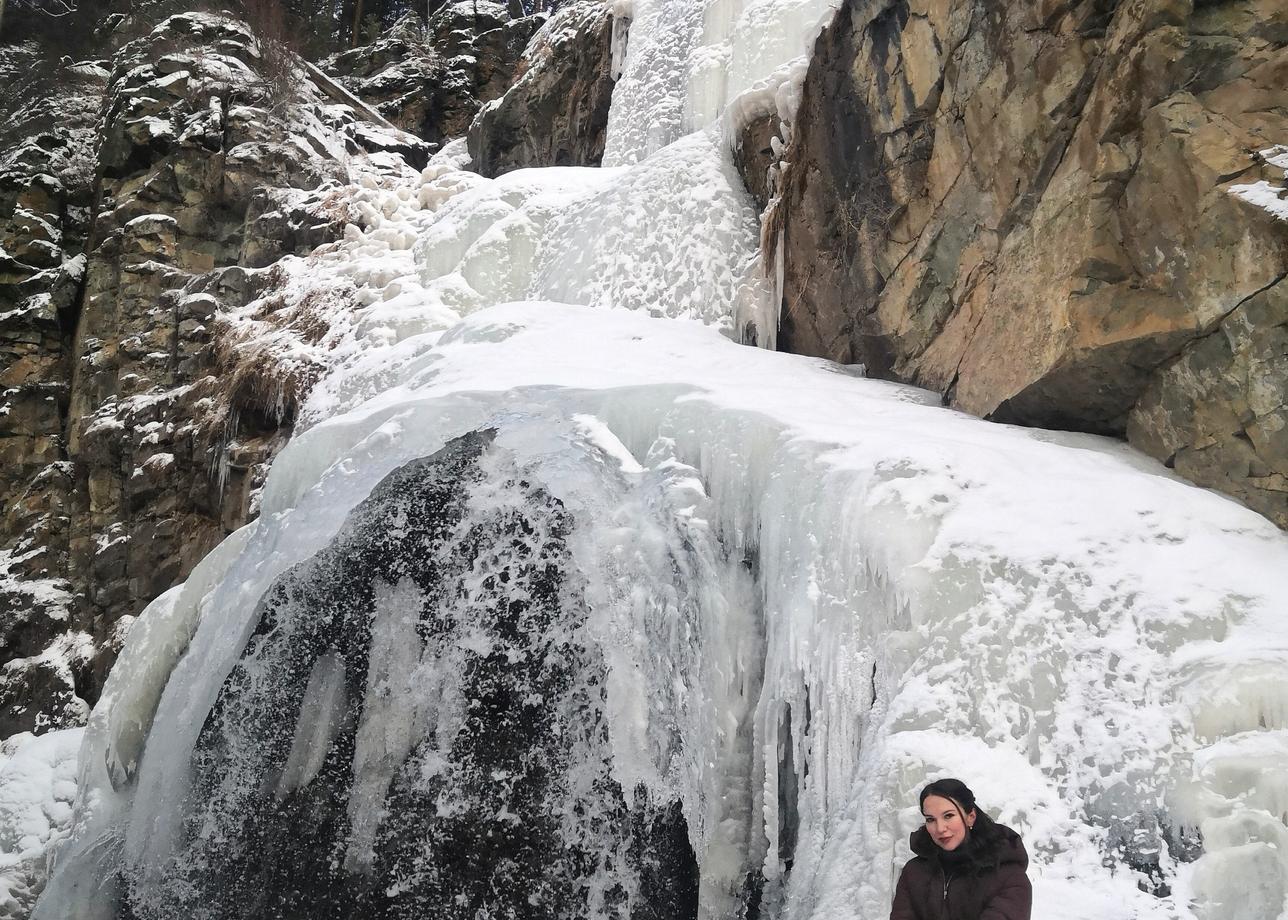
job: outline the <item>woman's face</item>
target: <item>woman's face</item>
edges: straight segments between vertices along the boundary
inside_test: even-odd
[[[962,844],[966,837],[967,831],[975,824],[976,814],[974,809],[963,815],[957,805],[950,799],[930,794],[924,801],[922,808],[926,828],[935,844],[945,850],[952,851]]]

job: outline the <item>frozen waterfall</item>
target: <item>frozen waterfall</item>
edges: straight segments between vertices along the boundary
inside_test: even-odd
[[[757,217],[727,153],[738,114],[774,105],[789,125],[803,57],[831,8],[819,0],[635,0],[614,100],[605,168],[525,170],[491,181],[457,168],[448,153],[420,174],[368,178],[352,192],[363,217],[340,243],[285,265],[296,294],[344,286],[356,295],[322,342],[273,341],[273,349],[327,365],[265,487],[259,519],[226,541],[138,620],[84,735],[75,828],[34,915],[41,920],[303,917],[871,920],[884,919],[926,778],[960,775],[994,816],[1022,831],[1034,860],[1035,916],[1047,920],[1277,920],[1285,909],[1288,857],[1288,538],[1263,519],[1109,440],[999,426],[940,408],[934,394],[863,378],[845,367],[738,345],[744,330],[772,331],[778,307],[759,261]]]

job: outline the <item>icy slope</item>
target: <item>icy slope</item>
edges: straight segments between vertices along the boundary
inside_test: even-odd
[[[826,10],[762,3],[739,9],[661,1],[637,4],[612,124],[619,168],[520,171],[491,182],[440,163],[397,186],[368,181],[347,239],[294,264],[286,309],[307,318],[314,292],[347,285],[356,293],[321,338],[244,320],[248,344],[326,369],[301,411],[301,431],[274,464],[257,522],[237,533],[139,620],[86,733],[76,834],[36,914],[41,918],[115,917],[122,897],[137,917],[166,917],[204,904],[208,917],[259,916],[257,902],[216,900],[270,878],[283,898],[300,866],[258,857],[290,849],[321,866],[338,895],[387,917],[414,917],[450,893],[435,811],[463,835],[488,826],[554,853],[539,916],[682,916],[657,897],[696,875],[696,916],[732,919],[756,902],[762,917],[863,920],[885,917],[919,787],[929,775],[961,775],[995,816],[1026,834],[1040,918],[1279,917],[1285,901],[1284,759],[1288,539],[1255,514],[1183,483],[1112,441],[1005,428],[937,408],[933,395],[859,378],[833,365],[748,349],[729,340],[749,325],[772,329],[773,302],[757,270],[758,227],[709,113],[749,98],[791,101],[792,41],[757,44],[755,23],[786,16],[803,43]],[[544,713],[523,758],[479,744],[525,706]],[[543,610],[534,629],[516,634],[503,612]],[[729,85],[713,88],[703,68],[728,52]],[[506,915],[472,876],[459,896]],[[548,585],[527,589],[532,557],[551,560]],[[403,504],[436,489],[442,502],[409,518]],[[542,792],[497,802],[497,785]],[[521,849],[508,865],[532,871],[531,848]],[[484,698],[492,722],[467,715]]]
[[[187,751],[249,629],[255,600],[272,579],[325,544],[344,515],[387,473],[478,427],[511,431],[520,465],[574,511],[592,636],[601,637],[609,665],[605,703],[614,775],[625,789],[642,782],[658,802],[681,801],[703,878],[702,916],[732,916],[743,873],[761,868],[778,917],[882,917],[913,815],[907,805],[927,775],[964,774],[1001,819],[1022,829],[1034,854],[1038,916],[1060,918],[1185,916],[1188,897],[1271,896],[1284,868],[1267,839],[1279,825],[1284,700],[1273,679],[1288,657],[1288,540],[1265,521],[1225,500],[1187,486],[1113,442],[1005,428],[932,407],[924,393],[848,376],[823,363],[745,349],[694,323],[543,303],[490,309],[458,327],[380,396],[299,436],[273,468],[262,518],[209,583],[181,602],[206,610],[153,723],[126,836],[127,864],[160,866],[184,793]],[[1176,863],[1183,825],[1202,824],[1216,847],[1192,872]],[[713,559],[688,598],[673,599],[667,559]],[[132,679],[126,664],[113,677],[114,721],[140,717],[130,699],[152,682]],[[90,764],[129,760],[109,733],[87,749]],[[1277,917],[1269,901],[1225,916]],[[1158,898],[1137,887],[1165,879],[1177,894]],[[749,560],[754,584],[744,585],[729,561]],[[578,465],[588,442],[600,468]],[[689,627],[658,631],[669,615]]]

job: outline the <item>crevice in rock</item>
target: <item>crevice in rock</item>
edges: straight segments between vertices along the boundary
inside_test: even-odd
[[[999,223],[999,235],[1003,240],[1018,226],[1028,225],[1049,184],[1062,163],[1079,124],[1087,102],[1099,77],[1103,59],[1098,56],[1087,68],[1067,103],[1066,110],[1061,116],[1036,173],[1028,189],[1021,194]]]
[[[789,873],[793,867],[800,822],[799,807],[799,794],[800,780],[795,763],[794,742],[791,703],[783,702],[780,707],[777,731],[778,766],[777,771],[778,857],[785,873]],[[808,713],[808,704],[804,707]]]
[[[1221,334],[1221,327],[1228,318],[1255,298],[1266,293],[1288,279],[1288,271],[1279,275],[1265,285],[1241,299],[1171,353],[1166,359],[1149,369],[1158,373],[1165,372],[1183,358],[1185,354],[1209,336]]]

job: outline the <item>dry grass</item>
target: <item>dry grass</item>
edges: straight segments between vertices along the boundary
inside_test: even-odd
[[[297,32],[289,21],[285,5],[277,0],[241,0],[240,4],[247,22],[256,37],[256,51],[259,57],[259,69],[270,112],[281,112],[298,99],[298,86],[302,80],[297,63],[300,56],[297,44]]]
[[[237,430],[249,426],[259,432],[293,426],[300,405],[326,369],[321,355],[326,351],[325,341],[332,328],[331,319],[338,309],[335,292],[314,289],[295,299],[282,290],[271,292],[253,303],[253,316],[216,320],[211,355],[218,391],[202,426],[210,435],[226,443],[236,437]]]
[[[309,212],[318,218],[334,224],[357,223],[358,215],[348,191],[342,188],[335,188],[325,193],[317,203],[309,207]]]

